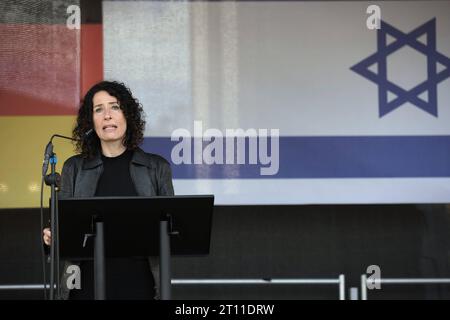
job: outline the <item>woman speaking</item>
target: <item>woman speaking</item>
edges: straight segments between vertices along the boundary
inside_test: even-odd
[[[142,141],[145,124],[142,107],[125,85],[117,82],[102,81],[91,88],[85,96],[79,109],[76,126],[73,131],[73,136],[77,141],[77,150],[79,154],[70,158],[64,163],[61,176],[60,198],[124,196],[170,196],[174,194],[170,164],[159,155],[147,153],[138,147]],[[159,266],[157,257],[147,258],[128,258],[106,259],[106,294],[109,299],[159,299]],[[80,264],[81,272],[81,290],[64,290],[69,299],[94,299],[93,280],[93,261],[84,261]],[[50,229],[46,228],[43,235],[45,244],[49,246],[51,239]]]

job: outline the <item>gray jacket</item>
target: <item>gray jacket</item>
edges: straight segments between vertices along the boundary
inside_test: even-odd
[[[130,165],[130,175],[138,196],[170,196],[174,195],[171,170],[169,162],[159,155],[145,153],[142,149],[138,148],[133,153]],[[96,190],[98,181],[103,171],[103,164],[100,153],[92,159],[83,159],[80,155],[76,155],[66,160],[63,167],[61,177],[61,187],[58,195],[60,199],[69,198],[94,197]],[[159,269],[159,257],[149,257],[149,263],[154,278],[156,295],[155,299],[159,298],[159,288],[160,284]],[[61,282],[62,298],[68,298],[69,291],[66,287],[66,275],[65,271]],[[70,264],[66,263],[64,269]]]

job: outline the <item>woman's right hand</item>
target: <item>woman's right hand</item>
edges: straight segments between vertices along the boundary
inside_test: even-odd
[[[43,237],[44,243],[48,246],[50,246],[51,242],[51,233],[50,228],[45,228],[43,231]]]

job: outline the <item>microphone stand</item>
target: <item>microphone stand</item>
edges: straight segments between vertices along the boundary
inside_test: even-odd
[[[46,148],[46,157],[49,156],[49,162],[51,166],[51,170],[50,174],[46,175],[45,160],[44,161],[44,167],[43,171],[45,184],[51,187],[50,209],[51,225],[51,232],[50,263],[50,300],[55,300],[55,285],[56,287],[56,299],[60,299],[60,287],[59,270],[60,272],[59,239],[58,208],[57,205],[58,196],[57,192],[60,186],[61,179],[60,174],[56,172],[56,167],[57,159],[56,155],[53,151],[53,146],[52,141],[54,137],[59,137],[71,140],[75,139],[55,134],[51,138],[49,143]],[[55,279],[55,272],[56,274],[56,282]]]
[[[50,209],[51,225],[51,230],[52,238],[51,236],[50,259],[51,263],[50,270],[50,300],[55,300],[55,296],[54,292],[55,286],[55,269],[57,270],[56,281],[56,285],[57,299],[59,299],[59,253],[58,230],[58,224],[57,201],[57,194],[56,189],[60,184],[60,175],[56,172],[55,168],[57,160],[56,155],[52,152],[50,159],[51,169],[51,173],[45,177],[45,183],[51,187]]]

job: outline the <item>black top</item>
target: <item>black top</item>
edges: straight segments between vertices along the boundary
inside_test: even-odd
[[[132,158],[132,151],[128,150],[116,157],[107,157],[102,154],[103,172],[98,182],[95,196],[137,196],[137,193],[133,184],[130,173],[130,162]]]
[[[107,258],[105,267],[106,295],[106,299],[152,299],[154,296],[154,283],[148,259],[144,258]],[[128,150],[116,157],[107,157],[102,155],[103,169],[102,175],[99,179],[95,195],[104,197],[113,196],[138,196],[130,174],[130,162],[132,158],[133,152]],[[83,261],[81,264],[81,290],[72,290],[69,298],[75,300],[82,299],[94,299],[93,280],[94,280],[93,267],[93,261]]]

